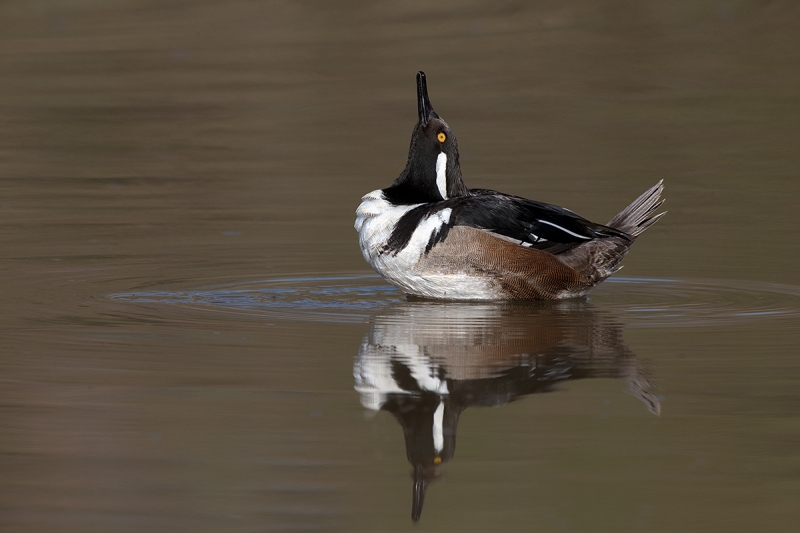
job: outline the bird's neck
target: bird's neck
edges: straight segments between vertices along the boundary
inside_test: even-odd
[[[415,162],[409,161],[405,169],[390,187],[383,190],[385,196],[393,203],[397,205],[405,205],[437,202],[451,198],[471,195],[463,181],[457,155],[456,153],[453,161],[448,161],[445,173],[446,178],[445,195],[443,196],[437,184],[437,172],[436,161]]]

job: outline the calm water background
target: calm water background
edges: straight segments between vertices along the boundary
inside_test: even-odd
[[[611,325],[591,326],[618,336],[658,389],[660,417],[627,393],[620,372],[574,381],[498,408],[470,408],[461,415],[457,451],[428,492],[419,531],[793,531],[800,527],[800,303],[800,218],[797,207],[800,166],[800,9],[795,2],[489,2],[45,1],[0,3],[0,528],[4,531],[410,531],[411,482],[402,429],[393,415],[364,409],[354,388],[353,366],[363,344],[379,331],[403,335],[419,323],[439,323],[489,351],[476,356],[504,363],[502,346],[530,343],[531,332],[555,331],[560,338],[535,348],[595,346],[574,329],[610,314]],[[625,276],[682,280],[697,288],[681,293],[655,287],[641,299],[621,283],[607,284],[577,317],[538,322],[539,311],[412,306],[373,278],[355,278],[356,296],[330,290],[344,276],[368,274],[351,225],[361,194],[390,184],[404,165],[416,111],[414,75],[426,70],[432,102],[458,136],[466,182],[566,206],[593,220],[605,221],[658,179],[666,179],[669,214],[641,238],[626,261]],[[275,312],[269,281],[284,278],[319,289],[316,299],[297,296],[286,313]],[[623,311],[657,305],[663,318],[635,323]],[[241,305],[224,286],[262,296]],[[321,317],[292,312],[330,304],[335,308]],[[732,288],[730,297],[709,296],[714,286]],[[204,306],[209,291],[222,291],[222,298]]]

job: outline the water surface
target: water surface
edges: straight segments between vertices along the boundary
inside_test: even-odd
[[[7,2],[0,6],[0,325],[0,528],[4,531],[532,531],[793,531],[800,522],[800,364],[798,174],[800,12],[792,2],[572,2],[531,6],[516,2],[166,2]],[[391,183],[404,166],[415,110],[414,73],[426,70],[432,102],[458,137],[465,183],[564,205],[594,220],[605,221],[655,182],[665,178],[668,215],[638,240],[619,275],[582,301],[559,304],[463,304],[411,301],[372,274],[360,256],[352,223],[360,195]],[[411,515],[415,497],[422,514],[415,527]]]

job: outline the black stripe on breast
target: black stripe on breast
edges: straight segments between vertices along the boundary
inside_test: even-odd
[[[444,241],[447,236],[452,224],[442,224],[439,228],[434,230],[431,235],[425,249],[424,253],[427,254],[434,246],[440,242]]]
[[[435,204],[424,204],[412,209],[403,215],[398,221],[389,238],[382,249],[382,253],[389,253],[396,255],[404,249],[409,243],[415,231],[423,220],[429,216],[447,207],[445,202],[438,202]],[[430,250],[433,246],[445,238],[449,229],[448,225],[443,224],[439,229],[434,231],[426,247],[426,252]]]
[[[417,381],[413,376],[410,369],[407,365],[395,358],[392,358],[390,362],[391,366],[391,375],[395,382],[402,390],[410,392],[423,392]]]

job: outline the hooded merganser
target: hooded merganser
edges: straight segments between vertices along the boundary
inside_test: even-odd
[[[374,191],[364,196],[356,212],[355,227],[359,234],[360,248],[367,262],[387,281],[409,294],[429,298],[462,300],[561,299],[582,296],[621,267],[620,263],[637,236],[664,215],[653,213],[662,204],[663,180],[648,190],[605,225],[594,223],[565,208],[485,189],[468,189],[462,180],[456,139],[449,126],[434,110],[428,97],[425,73],[420,71],[417,75],[418,110],[419,120],[412,134],[408,160],[405,169],[390,187]]]
[[[434,302],[394,302],[371,317],[369,329],[363,339],[352,372],[362,405],[370,411],[389,411],[402,426],[407,458],[413,469],[412,520],[420,520],[427,487],[441,478],[441,469],[455,458],[458,424],[461,413],[471,407],[495,407],[505,405],[523,396],[554,391],[560,383],[589,378],[617,378],[627,383],[627,392],[639,400],[655,415],[660,415],[660,402],[648,371],[624,341],[622,325],[612,317],[595,311],[586,301],[572,300],[529,306],[483,304],[457,305]]]

